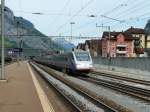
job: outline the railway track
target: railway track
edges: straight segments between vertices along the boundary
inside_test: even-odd
[[[75,91],[80,95],[87,99],[89,101],[93,104],[97,106],[95,107],[99,107],[104,109],[104,111],[109,112],[132,112],[129,110],[118,106],[114,106],[116,107],[114,108],[100,101],[98,97],[94,97],[94,96],[90,94],[90,92],[88,93],[81,89],[81,87],[77,87],[79,86],[73,84],[73,83],[66,80],[66,79],[55,74],[51,74],[52,76],[58,80],[61,80],[62,84],[63,83],[70,88]],[[48,81],[49,82],[65,97],[70,103],[76,107],[79,112],[91,112],[84,109],[86,108],[81,106],[84,106],[81,104],[77,104],[81,101],[77,102],[76,102],[74,98],[71,98],[67,95],[62,92],[64,90],[59,89],[56,85],[51,83],[49,80],[49,75],[45,75],[46,73],[44,71],[48,72],[47,71],[47,70],[42,71],[42,70],[39,70],[37,71],[41,73],[39,74],[43,74],[43,75]],[[39,69],[41,69],[36,66],[37,65],[32,64],[33,67],[34,65],[34,68]],[[41,68],[43,69],[43,67]]]
[[[107,77],[114,79],[118,79],[124,81],[133,82],[134,83],[146,85],[150,86],[150,81],[147,81],[133,78],[121,76],[116,75],[107,73],[103,73],[94,71],[95,72],[90,72],[93,74],[94,74]]]
[[[99,79],[95,77],[90,76],[85,78],[83,77],[79,77],[80,79],[91,82],[95,84],[99,85],[115,90],[125,94],[127,94],[134,97],[141,99],[145,101],[150,102],[150,90],[145,89],[132,86],[128,85],[115,82],[106,80]]]

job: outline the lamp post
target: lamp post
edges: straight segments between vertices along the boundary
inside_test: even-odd
[[[71,27],[71,31],[70,36],[71,34],[71,40],[72,38],[72,25],[76,23],[74,22],[70,22]]]
[[[1,47],[2,48],[1,55],[1,71],[0,80],[3,81],[4,80],[5,81],[6,80],[5,75],[5,68],[4,67],[5,61],[4,57],[5,59],[4,52],[4,38],[5,34],[4,25],[4,7],[5,1],[3,0],[1,0],[1,36],[2,40]]]

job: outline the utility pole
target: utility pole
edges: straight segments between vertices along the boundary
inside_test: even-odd
[[[111,55],[110,48],[111,47],[110,42],[111,37],[110,26],[104,26],[103,24],[100,26],[99,27],[96,23],[96,27],[98,27],[107,28],[108,30],[108,70],[110,70],[111,59]]]
[[[110,54],[110,46],[111,48],[110,44],[110,40],[111,36],[110,31],[110,26],[104,26],[103,24],[100,26],[98,26],[96,23],[96,27],[99,27],[104,28],[108,29],[108,41],[109,39],[108,44],[108,55],[109,53],[108,57],[110,58],[111,57]]]
[[[5,32],[4,28],[5,30],[4,21],[4,11],[5,1],[3,0],[1,0],[1,35],[2,41],[1,46],[2,44],[1,49],[2,47],[1,56],[1,73],[0,80],[5,81],[6,80],[5,75],[5,66],[4,68],[5,64],[4,66],[5,62],[4,49],[4,40]]]

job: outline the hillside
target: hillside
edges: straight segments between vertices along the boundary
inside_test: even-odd
[[[71,43],[70,43],[64,39],[62,38],[57,38],[59,39],[55,39],[54,43],[55,41],[55,43],[60,45],[65,51],[71,51],[73,47],[74,49],[75,47],[75,45]]]
[[[57,45],[51,41],[51,39],[47,37],[47,36],[43,34],[35,28],[33,24],[29,21],[21,17],[15,17],[13,13],[9,8],[5,7],[5,37],[6,39],[5,43],[6,47],[17,47],[18,43],[18,41],[20,41],[24,44],[20,45],[24,47],[23,48],[40,49],[55,49],[56,47],[57,46],[58,50],[59,49],[58,45]],[[49,45],[53,43],[53,47],[52,45]]]

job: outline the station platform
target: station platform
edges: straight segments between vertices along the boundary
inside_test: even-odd
[[[54,112],[52,108],[50,108],[50,104],[44,96],[44,94],[39,85],[37,87],[37,83],[38,83],[34,75],[30,66],[27,61],[19,61],[21,62],[16,62],[6,66],[5,68],[6,82],[0,82],[0,112]],[[45,106],[45,107],[43,106],[44,104]],[[42,100],[44,101],[41,101]]]

